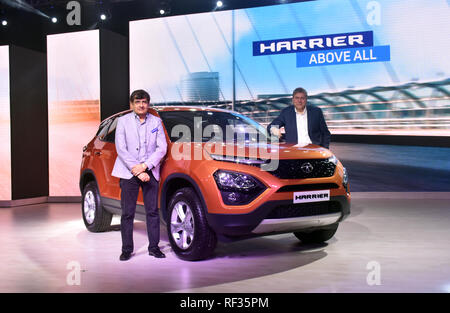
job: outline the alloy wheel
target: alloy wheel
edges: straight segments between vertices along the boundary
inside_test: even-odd
[[[171,216],[171,233],[172,237],[179,248],[184,250],[188,249],[191,245],[194,237],[194,220],[193,216],[192,211],[188,204],[182,201],[179,201],[174,205]]]
[[[93,192],[90,190],[85,194],[84,203],[84,214],[86,221],[88,224],[92,224],[94,222],[96,209],[96,205],[94,196]]]

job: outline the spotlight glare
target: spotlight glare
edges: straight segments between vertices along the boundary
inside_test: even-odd
[[[58,21],[56,17],[54,17],[50,20],[54,23],[58,23],[56,22]]]
[[[106,20],[106,15],[105,14],[101,14],[100,17],[101,20]]]
[[[162,9],[158,12],[160,12],[160,15],[164,15],[165,14],[165,10]]]
[[[1,22],[3,26],[5,26],[9,23],[5,20],[1,20],[3,21]]]
[[[219,8],[223,6],[223,2],[221,1],[217,1],[216,4],[217,7]]]

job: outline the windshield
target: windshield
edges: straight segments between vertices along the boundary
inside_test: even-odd
[[[166,128],[168,134],[172,142],[206,142],[210,141],[219,142],[244,142],[246,143],[267,142],[267,133],[264,127],[251,119],[238,113],[231,112],[209,111],[193,109],[188,111],[160,111],[159,114]]]

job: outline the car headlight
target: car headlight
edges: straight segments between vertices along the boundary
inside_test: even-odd
[[[265,190],[265,186],[255,178],[250,175],[242,173],[221,170],[217,170],[213,175],[217,185],[221,193],[223,202],[228,205],[238,205],[247,204],[251,202]]]
[[[214,173],[214,177],[219,188],[223,190],[229,190],[248,191],[254,188],[258,185],[256,181],[252,176],[235,172],[232,172],[220,170]]]
[[[343,169],[343,184],[346,186],[348,183],[348,173],[345,167]]]
[[[343,167],[343,186],[344,186],[347,193],[349,192],[348,179],[348,173],[345,167]]]
[[[328,157],[328,162],[333,163],[335,165],[337,165],[338,161],[338,160],[333,154],[329,159]]]

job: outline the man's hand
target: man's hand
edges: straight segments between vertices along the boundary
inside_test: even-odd
[[[138,176],[138,175],[146,170],[147,166],[146,167],[145,163],[141,163],[136,165],[132,168],[131,172],[134,176]]]
[[[138,177],[141,181],[146,182],[148,182],[150,180],[150,176],[145,172],[143,172],[139,174]]]
[[[279,139],[282,136],[281,131],[282,130],[276,127],[271,127],[270,130],[273,135],[278,137]]]

